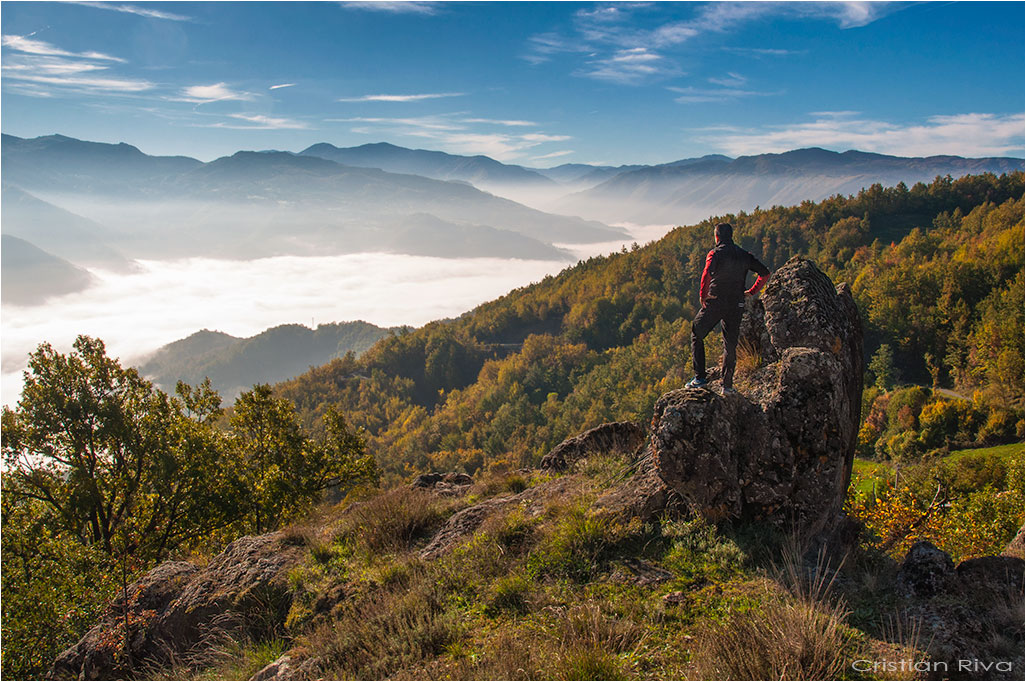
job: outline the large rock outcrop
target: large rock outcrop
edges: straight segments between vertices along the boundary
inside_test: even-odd
[[[748,299],[740,344],[748,365],[735,383],[742,392],[724,396],[708,388],[675,390],[662,396],[655,407],[645,459],[650,458],[663,482],[698,513],[710,519],[739,518],[767,520],[814,533],[838,519],[850,477],[859,422],[863,381],[862,330],[859,314],[846,283],[836,287],[811,261],[795,257],[772,275],[761,299]]]
[[[58,656],[48,676],[52,679],[116,679],[139,675],[150,666],[165,661],[169,655],[186,653],[203,640],[223,632],[233,633],[271,628],[283,622],[291,604],[291,592],[287,584],[286,572],[302,558],[303,548],[288,543],[282,532],[258,536],[247,536],[233,542],[206,566],[201,568],[186,562],[167,562],[153,569],[127,588],[127,601],[120,597],[110,605],[99,623],[87,632],[79,642]],[[125,645],[126,621],[129,634],[127,653]]]

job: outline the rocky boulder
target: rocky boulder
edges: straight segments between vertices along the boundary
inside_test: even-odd
[[[410,488],[430,491],[442,496],[456,496],[466,492],[473,483],[473,479],[465,473],[452,472],[448,473],[430,473],[420,475],[410,484]]]
[[[268,630],[283,622],[291,604],[291,593],[286,580],[286,572],[302,558],[302,548],[284,542],[281,532],[259,536],[239,538],[202,568],[184,562],[168,562],[153,569],[127,588],[127,593],[110,605],[99,623],[87,632],[79,642],[58,656],[49,674],[50,679],[116,679],[128,677],[175,654],[186,653],[204,638],[218,634]]]
[[[708,388],[675,390],[662,396],[655,407],[645,459],[650,458],[665,486],[679,494],[692,510],[710,519],[739,518],[770,521],[815,533],[839,519],[850,476],[859,424],[863,380],[862,327],[856,306],[846,283],[836,287],[812,262],[795,256],[771,276],[761,299],[747,300],[740,347],[751,356],[752,368],[734,382],[742,392],[724,396]]]
[[[951,679],[1016,680],[1024,678],[1023,642],[1025,635],[1022,614],[1025,563],[1019,557],[989,556],[968,559],[955,566],[948,554],[925,540],[912,545],[895,578],[896,593],[905,600],[900,609],[907,619],[921,628],[920,641],[927,650],[931,660],[946,665],[949,673],[958,673]]]
[[[559,444],[543,458],[540,464],[540,469],[560,472],[565,471],[575,462],[594,454],[618,454],[628,456],[634,455],[644,443],[646,434],[642,426],[633,422],[614,422],[600,425],[581,434],[568,439]]]

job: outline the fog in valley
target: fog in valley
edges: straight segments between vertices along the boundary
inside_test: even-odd
[[[83,291],[48,299],[43,305],[2,305],[2,400],[7,406],[17,402],[29,353],[45,340],[66,353],[77,334],[96,336],[106,341],[109,352],[126,364],[137,365],[157,348],[205,328],[237,336],[250,336],[276,325],[293,322],[309,326],[338,321],[363,320],[384,327],[403,325],[419,326],[433,320],[457,316],[481,303],[559,271],[583,258],[615,251],[636,241],[643,243],[662,236],[671,226],[624,226],[630,236],[621,240],[583,245],[561,244],[555,246],[565,255],[559,259],[451,258],[381,253],[363,253],[327,256],[279,256],[249,260],[200,258],[138,261],[134,271],[88,268],[94,283]]]

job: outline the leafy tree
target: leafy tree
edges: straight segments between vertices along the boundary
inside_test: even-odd
[[[324,436],[318,441],[310,439],[303,433],[298,415],[293,404],[287,399],[275,397],[269,385],[261,384],[242,394],[237,400],[230,422],[230,440],[246,489],[248,526],[259,533],[275,528],[309,507],[328,488],[372,479],[377,471],[373,459],[365,453],[365,445],[361,436],[350,428],[341,414],[331,407],[324,416]]]
[[[4,407],[2,453],[14,496],[37,501],[52,513],[54,528],[110,555],[118,552],[135,556],[145,562],[159,561],[173,548],[230,524],[235,516],[234,501],[238,497],[222,440],[210,425],[219,410],[219,397],[206,386],[193,391],[181,384],[178,397],[170,397],[139,376],[137,370],[121,368],[117,360],[107,357],[102,340],[79,336],[71,353],[63,356],[46,343],[30,356],[22,397],[15,410]]]
[[[894,365],[894,361],[893,352],[889,344],[883,343],[878,349],[872,358],[869,364],[869,369],[875,377],[875,383],[877,387],[884,390],[888,390],[894,386],[896,371]]]
[[[19,482],[4,473],[2,500],[2,556],[0,562],[2,577],[2,676],[6,679],[39,679],[44,675],[57,654],[75,642],[100,616],[108,599],[114,594],[119,582],[112,558],[98,548],[83,545],[76,536],[63,530],[54,510],[40,501],[16,494]]]

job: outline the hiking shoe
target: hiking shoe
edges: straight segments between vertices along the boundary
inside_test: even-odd
[[[701,388],[707,386],[708,382],[705,380],[698,377],[695,377],[684,386],[687,388]]]
[[[734,395],[738,393],[736,390],[731,387],[722,387],[722,392],[720,393],[724,396],[730,395]]]

